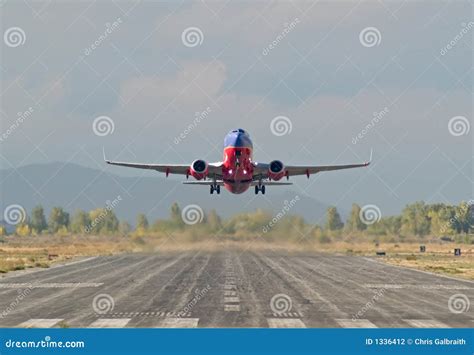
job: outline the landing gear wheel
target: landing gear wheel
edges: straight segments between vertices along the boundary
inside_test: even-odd
[[[216,185],[215,189],[218,195],[219,193],[220,195],[220,185]]]
[[[255,194],[257,195],[259,191],[259,189],[257,185],[255,185]]]
[[[265,185],[262,185],[261,187],[261,191],[264,196],[265,193]]]
[[[213,194],[214,192],[214,186],[212,185],[210,185],[210,194]]]

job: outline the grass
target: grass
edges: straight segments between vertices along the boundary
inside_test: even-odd
[[[420,242],[383,242],[375,243],[365,238],[351,238],[335,241],[330,237],[329,241],[322,242],[315,239],[300,241],[261,237],[262,236],[229,237],[208,235],[204,237],[175,233],[171,235],[148,235],[137,237],[111,236],[58,236],[44,235],[32,237],[5,237],[0,247],[0,274],[4,273],[32,268],[47,268],[54,264],[68,261],[74,258],[102,255],[111,255],[129,252],[156,252],[165,253],[195,250],[204,250],[211,251],[233,249],[260,251],[270,251],[287,254],[312,253],[326,253],[344,255],[375,256],[376,251],[385,251],[387,256],[377,257],[378,260],[391,264],[474,280],[474,245],[449,243],[425,239],[422,244],[426,246],[426,253],[419,253]],[[463,255],[456,258],[452,253],[455,247],[461,247]]]

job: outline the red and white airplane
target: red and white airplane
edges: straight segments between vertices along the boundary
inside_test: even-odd
[[[248,133],[242,129],[235,129],[228,133],[224,140],[223,162],[209,163],[200,159],[195,160],[190,164],[149,164],[113,161],[106,159],[104,154],[104,159],[108,164],[142,169],[155,170],[167,174],[178,174],[185,175],[187,179],[191,176],[199,181],[185,181],[184,184],[210,185],[210,192],[220,194],[220,187],[223,186],[232,193],[237,194],[243,193],[251,186],[255,186],[255,194],[261,193],[265,195],[265,186],[276,185],[289,185],[293,183],[279,181],[285,176],[288,180],[290,176],[305,175],[309,178],[310,175],[323,171],[328,171],[364,167],[368,166],[372,158],[372,151],[369,161],[361,164],[313,166],[285,166],[280,160],[274,160],[269,163],[259,163],[253,160],[253,145]]]

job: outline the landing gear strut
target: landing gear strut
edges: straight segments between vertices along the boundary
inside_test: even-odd
[[[214,184],[216,185],[210,185],[210,194],[213,194],[215,190],[217,194],[220,194],[220,185]]]
[[[260,190],[262,194],[265,194],[265,185],[255,185],[255,194],[259,194],[258,193]]]

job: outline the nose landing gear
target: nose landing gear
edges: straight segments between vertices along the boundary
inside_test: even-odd
[[[262,194],[265,194],[265,185],[255,185],[255,194],[258,194],[259,192],[260,190]]]
[[[213,194],[214,192],[215,190],[217,194],[220,194],[220,185],[216,185],[218,184],[214,185],[210,185],[210,194]]]

